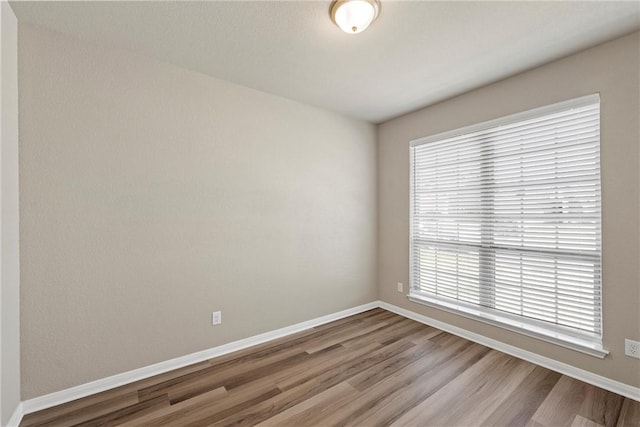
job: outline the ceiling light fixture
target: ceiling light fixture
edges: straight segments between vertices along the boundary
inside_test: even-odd
[[[378,16],[380,9],[380,4],[378,0],[335,0],[331,3],[330,10],[331,20],[345,32],[351,34],[356,34],[365,30]]]

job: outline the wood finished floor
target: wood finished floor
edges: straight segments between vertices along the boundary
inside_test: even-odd
[[[249,425],[272,426],[510,426],[640,426],[640,403],[380,309],[375,309],[274,341],[187,367],[25,416],[20,426],[204,426]]]

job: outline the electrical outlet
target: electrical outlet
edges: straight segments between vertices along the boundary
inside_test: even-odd
[[[217,311],[212,313],[212,325],[218,325],[222,323],[222,318],[221,311]]]
[[[627,339],[625,339],[625,355],[636,358],[640,359],[640,342]]]
[[[397,291],[402,293],[403,291],[403,283],[399,282],[397,284]]]

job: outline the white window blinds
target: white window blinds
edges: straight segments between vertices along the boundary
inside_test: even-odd
[[[601,343],[601,250],[599,139],[599,96],[593,95],[452,132],[414,141],[411,148],[411,296],[461,309],[468,308],[491,316],[497,314],[510,323],[533,325],[537,330],[549,330]]]

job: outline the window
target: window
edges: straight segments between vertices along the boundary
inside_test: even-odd
[[[602,349],[601,294],[601,245],[599,140],[600,130],[599,95],[591,95],[411,142],[411,233],[410,240],[411,280],[410,299],[510,329],[601,357],[608,353]]]

